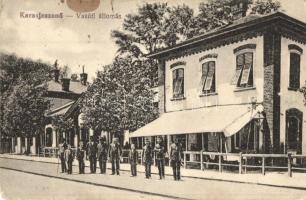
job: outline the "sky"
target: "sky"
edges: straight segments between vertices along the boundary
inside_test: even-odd
[[[96,19],[83,19],[77,18],[77,13],[69,8],[63,0],[0,0],[0,52],[9,53],[14,53],[19,56],[30,58],[35,60],[40,59],[51,64],[57,59],[60,66],[68,65],[71,69],[71,73],[81,73],[82,69],[80,66],[85,65],[85,70],[89,75],[90,80],[94,77],[97,70],[101,70],[103,66],[111,63],[116,54],[117,47],[111,37],[111,30],[121,29],[125,14],[136,13],[139,6],[146,2],[168,2],[169,5],[180,5],[185,4],[191,7],[197,12],[198,4],[206,0],[107,0],[100,0],[100,6],[94,11]],[[302,21],[306,22],[306,0],[279,0],[285,13]],[[28,13],[58,13],[63,12],[65,16],[73,16],[60,19],[31,19],[21,17],[21,12]],[[121,15],[121,19],[98,19],[99,13]]]

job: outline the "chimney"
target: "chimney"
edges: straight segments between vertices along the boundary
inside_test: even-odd
[[[62,89],[63,91],[67,91],[68,93],[69,89],[70,83],[70,78],[62,78]]]
[[[248,5],[246,0],[233,0],[231,4],[231,10],[233,15],[233,19],[234,21],[246,16],[247,8],[248,10]]]
[[[88,74],[84,72],[86,71],[84,71],[85,65],[83,65],[82,68],[82,73],[80,75],[80,80],[82,85],[86,85],[87,84],[87,80]]]
[[[58,69],[54,69],[50,72],[52,72],[52,76],[56,82],[59,82],[60,70]]]
[[[87,80],[88,74],[86,73],[81,73],[80,76],[80,80],[82,85],[86,85],[87,84]]]

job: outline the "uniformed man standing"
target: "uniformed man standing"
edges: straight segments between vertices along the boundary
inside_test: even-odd
[[[137,167],[138,155],[138,151],[137,153],[134,143],[133,145],[132,143],[131,148],[129,152],[129,160],[131,167],[131,176],[133,177],[137,176]]]
[[[173,174],[174,180],[180,180],[181,178],[180,174],[180,170],[182,154],[182,149],[181,145],[178,140],[176,137],[174,143],[171,144],[170,149],[170,155],[171,165],[173,170]]]
[[[117,175],[121,175],[119,174],[120,166],[120,158],[122,151],[119,143],[118,138],[113,138],[113,140],[111,144],[110,143],[109,154],[111,160],[112,168],[112,175],[116,174],[115,173],[116,171]]]
[[[161,138],[157,138],[157,143],[154,149],[154,150],[156,157],[157,167],[158,167],[160,179],[165,178],[165,153],[164,146],[163,146]]]
[[[72,174],[72,165],[74,158],[74,153],[72,149],[71,150],[71,145],[69,144],[67,149],[65,151],[65,160],[68,168],[67,171],[68,174]]]
[[[65,156],[64,158],[65,151],[67,147],[67,145],[65,141],[63,140],[62,139],[62,143],[59,144],[59,158],[61,162],[61,166],[62,172],[63,173],[67,171],[67,169],[65,161]]]
[[[85,165],[84,161],[85,155],[85,150],[83,146],[83,143],[82,140],[79,144],[79,146],[77,150],[77,157],[79,164],[79,174],[84,174],[85,172]]]
[[[151,178],[151,168],[153,155],[153,151],[149,140],[146,140],[146,143],[144,147],[143,148],[143,160],[145,167],[145,171],[146,177],[147,179]]]
[[[90,172],[92,173],[96,173],[96,169],[97,155],[96,156],[97,152],[97,144],[93,141],[93,137],[91,135],[88,143],[87,146],[87,148],[88,156],[90,164]]]
[[[99,143],[97,147],[97,155],[99,162],[100,172],[101,174],[105,174],[106,172],[107,154],[108,150],[108,146],[106,142],[106,138],[105,137],[101,137],[103,138],[100,138]]]

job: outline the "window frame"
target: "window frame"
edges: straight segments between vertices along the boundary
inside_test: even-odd
[[[217,63],[215,59],[206,59],[208,60],[204,60],[201,64],[201,94],[205,95],[212,94],[216,93],[216,67]],[[209,74],[212,66],[209,64],[213,63],[214,65],[213,64],[214,69],[212,77],[211,86],[210,84],[210,89],[205,89],[207,85],[207,78],[210,78]],[[204,71],[204,65],[207,64],[207,72],[205,76],[205,78],[203,73]]]
[[[176,66],[171,69],[171,83],[172,99],[175,100],[180,99],[184,99],[185,97],[185,67],[181,65],[177,66]],[[182,94],[176,95],[175,96],[175,92],[174,89],[175,91],[174,76],[174,72],[177,71],[176,75],[178,79],[179,74],[179,70],[183,70],[183,74],[182,87]]]
[[[199,74],[200,74],[199,78],[200,82],[199,87],[199,91],[200,97],[206,96],[217,95],[217,67],[218,63],[217,59],[218,55],[216,54],[207,54],[210,55],[214,55],[212,56],[203,56],[200,60]],[[208,76],[209,69],[210,67],[208,65],[208,69],[206,77],[203,84],[203,68],[205,63],[212,63],[210,62],[214,62],[214,71],[212,83],[210,90],[205,91],[204,89],[206,84],[206,79]]]
[[[255,82],[255,72],[254,68],[256,65],[256,44],[247,44],[236,48],[235,50],[234,48],[234,56],[235,70],[234,77],[233,75],[230,83],[231,85],[235,85],[236,90],[234,91],[246,90],[253,89],[256,87]],[[250,53],[252,54],[252,61],[248,78],[248,82],[252,81],[252,84],[246,83],[248,84],[241,84],[241,81],[245,67],[246,64],[251,64],[249,63],[245,63],[245,54],[247,54]],[[237,64],[239,54],[240,55],[244,55],[243,58],[243,62],[242,67],[240,70],[238,78],[237,79],[238,67],[238,62]]]
[[[301,84],[301,62],[302,52],[295,48],[289,48],[289,69],[288,86],[288,90],[291,90],[296,91],[300,88]],[[292,60],[291,56],[295,54],[296,55],[298,55],[299,60],[299,64],[298,68],[299,72],[298,74],[299,78],[298,79],[298,83],[292,83],[291,77],[292,78],[291,72],[292,68]],[[296,74],[294,74],[293,76],[294,78]],[[294,68],[294,72],[296,69],[297,68]]]

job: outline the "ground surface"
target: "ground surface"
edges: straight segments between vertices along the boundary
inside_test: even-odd
[[[158,180],[158,175],[153,175],[151,180],[145,179],[143,174],[139,172],[138,177],[134,178],[127,172],[121,172],[121,176],[113,176],[109,175],[110,171],[108,171],[108,175],[92,174],[78,175],[76,167],[72,175],[57,173],[57,164],[0,158],[0,188],[4,199],[167,199],[171,198],[192,199],[261,199],[291,199],[306,200],[306,191],[302,190],[290,189],[249,184],[235,183],[219,181],[185,178],[181,182],[173,181],[171,177],[167,176],[165,180]],[[86,169],[87,174],[89,169]]]

